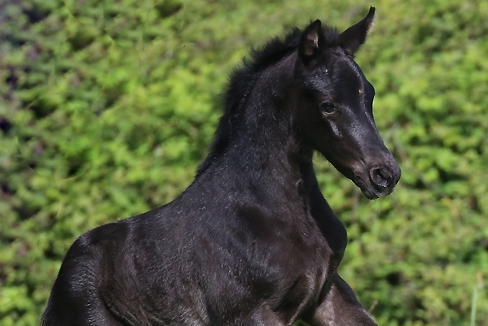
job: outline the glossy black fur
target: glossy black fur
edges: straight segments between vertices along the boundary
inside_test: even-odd
[[[364,41],[374,15],[374,8],[362,21],[340,34],[334,29],[321,27],[319,20],[312,23],[302,32],[297,30],[283,40],[273,40],[232,76],[225,102],[225,112],[221,120],[209,155],[200,167],[193,183],[172,203],[140,215],[96,228],[78,238],[67,253],[52,291],[43,319],[44,326],[71,325],[290,325],[297,319],[303,319],[311,325],[377,325],[358,302],[349,286],[336,273],[343,256],[347,240],[346,231],[321,194],[312,164],[312,153],[317,150],[360,187],[368,199],[390,194],[400,176],[400,170],[378,134],[371,114],[374,90],[352,59],[354,53]]]

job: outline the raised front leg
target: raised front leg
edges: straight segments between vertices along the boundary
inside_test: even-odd
[[[370,313],[359,303],[353,291],[345,281],[336,273],[336,278],[332,286],[330,291],[324,300],[317,309],[311,321],[309,321],[310,325],[315,326],[377,326],[377,325]]]

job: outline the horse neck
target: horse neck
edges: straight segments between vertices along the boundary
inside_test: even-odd
[[[266,203],[269,208],[279,211],[278,217],[288,218],[290,210],[295,217],[303,216],[304,202],[309,212],[337,255],[341,257],[347,239],[343,225],[336,217],[323,197],[318,184],[312,162],[313,150],[298,140],[293,130],[293,107],[295,100],[293,92],[294,74],[294,64],[297,54],[293,54],[265,70],[258,76],[253,89],[247,96],[246,104],[242,107],[237,124],[229,131],[230,120],[221,119],[221,126],[228,138],[221,142],[223,148],[216,146],[221,150],[210,154],[202,165],[197,175],[196,183],[212,183],[228,194],[225,198],[237,198],[241,201],[248,200],[262,204]],[[250,189],[256,194],[249,197],[244,193]],[[240,193],[236,196],[231,196],[233,192]]]
[[[253,88],[249,95],[242,112],[240,124],[237,128],[238,135],[234,137],[235,145],[231,150],[235,149],[240,157],[239,161],[246,166],[270,174],[283,173],[294,174],[297,178],[300,173],[299,164],[304,152],[292,131],[292,111],[288,104],[293,96],[294,66],[296,55],[292,54],[261,72],[257,79]]]
[[[227,146],[216,153],[211,153],[201,167],[197,176],[217,170],[222,174],[222,169],[238,171],[239,175],[233,177],[241,179],[246,178],[251,184],[265,184],[267,188],[272,187],[277,187],[285,191],[290,187],[296,189],[296,183],[302,178],[300,168],[301,160],[311,162],[312,151],[310,149],[302,148],[292,131],[292,111],[289,104],[293,97],[294,69],[297,54],[293,53],[254,76],[255,80],[253,87],[239,108],[236,116],[226,118],[234,119],[233,131],[228,133],[228,140],[224,142]],[[219,128],[229,124],[229,120],[222,120]]]

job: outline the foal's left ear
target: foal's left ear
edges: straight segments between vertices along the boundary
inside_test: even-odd
[[[355,53],[365,41],[367,34],[373,23],[375,11],[375,7],[370,7],[369,12],[366,17],[356,24],[350,27],[340,34],[339,41],[340,46],[350,55],[353,56]]]
[[[316,20],[309,25],[303,32],[301,36],[299,45],[298,50],[298,55],[300,59],[305,65],[309,65],[315,60],[322,50],[325,45],[325,39],[322,31],[321,24],[321,20]]]

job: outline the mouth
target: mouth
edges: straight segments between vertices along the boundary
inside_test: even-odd
[[[365,180],[359,176],[355,176],[352,181],[353,181],[355,185],[359,188],[365,197],[370,200],[374,200],[388,195],[393,191],[393,188],[389,189],[385,189],[385,190],[381,192],[377,190],[371,185],[367,182],[363,181]]]

